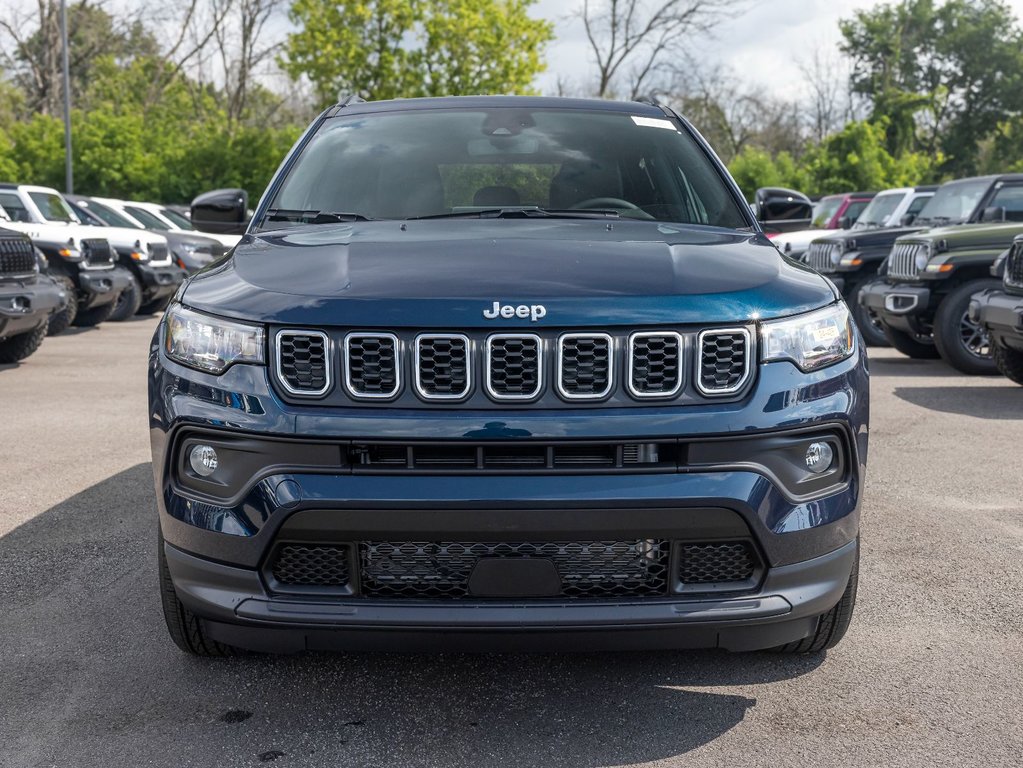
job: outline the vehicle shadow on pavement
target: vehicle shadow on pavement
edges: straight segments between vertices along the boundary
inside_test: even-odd
[[[995,420],[1023,420],[1023,389],[1017,387],[995,386],[971,386],[969,387],[896,387],[893,392],[895,396],[907,402],[930,410]]]
[[[922,360],[899,356],[895,357],[880,357],[872,355],[869,362],[869,368],[871,376],[926,377],[957,377],[962,375],[940,360]]]
[[[683,754],[719,738],[743,722],[764,685],[814,672],[825,658],[703,652],[485,655],[311,654],[287,657],[248,655],[222,660],[198,660],[179,653],[166,635],[159,608],[155,555],[156,529],[150,465],[141,463],[69,498],[0,539],[0,691],[0,763],[16,765],[217,765],[290,765],[599,766],[649,762]]]

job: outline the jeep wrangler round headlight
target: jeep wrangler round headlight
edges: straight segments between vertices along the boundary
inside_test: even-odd
[[[761,327],[762,349],[762,362],[790,360],[804,372],[813,371],[847,358],[854,353],[854,334],[851,316],[843,301],[826,308],[783,320],[764,322]]]
[[[210,373],[219,374],[235,363],[252,363],[261,364],[265,362],[263,328],[204,315],[184,308],[180,305],[174,305],[167,311],[165,348],[168,356],[181,363]]]

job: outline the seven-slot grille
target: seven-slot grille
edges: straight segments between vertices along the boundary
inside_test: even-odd
[[[835,267],[839,259],[835,257],[840,257],[843,249],[842,244],[837,242],[813,242],[808,249],[807,261],[808,265],[816,271],[829,273],[835,271]]]
[[[449,400],[459,400],[468,395],[471,389],[470,342],[466,336],[457,334],[422,334],[415,339],[416,366],[415,371],[417,392],[426,399]]]
[[[917,280],[921,271],[917,264],[918,256],[930,256],[930,246],[926,243],[895,243],[889,258],[888,271],[888,276],[896,279]]]
[[[313,396],[325,393],[330,387],[331,378],[329,360],[330,341],[326,334],[316,331],[289,331],[279,331],[277,338],[277,366],[278,374],[284,386],[290,394]]]
[[[0,275],[9,276],[20,276],[29,275],[35,272],[36,264],[36,258],[34,248],[30,240],[26,238],[14,237],[0,238]]]
[[[690,336],[674,331],[640,331],[627,336],[598,332],[568,332],[543,338],[537,334],[493,334],[476,338],[456,332],[423,333],[403,339],[392,333],[375,331],[353,332],[333,340],[324,332],[286,329],[276,332],[274,356],[276,378],[288,394],[299,396],[325,396],[334,378],[340,380],[347,395],[353,399],[391,401],[402,395],[405,378],[420,401],[478,402],[484,396],[495,402],[534,402],[553,390],[562,401],[600,401],[627,394],[634,400],[675,398],[688,388],[687,381],[695,377],[696,389],[705,397],[737,394],[750,381],[755,357],[750,329],[739,327],[704,331]],[[695,376],[685,358],[695,355]]]
[[[170,263],[170,254],[168,246],[165,242],[163,243],[150,243],[149,248],[150,260],[150,264],[154,266],[162,266]]]
[[[111,268],[114,264],[115,259],[114,252],[108,241],[104,239],[94,238],[80,240],[80,247],[84,263],[87,268],[95,269],[104,268]]]
[[[1006,285],[1018,289],[1023,287],[1023,241],[1017,241],[1009,254],[1005,267],[1004,280]]]
[[[740,389],[748,378],[752,366],[749,331],[744,328],[735,328],[709,331],[705,331],[700,334],[697,379],[697,386],[705,395],[722,395],[734,393]]]

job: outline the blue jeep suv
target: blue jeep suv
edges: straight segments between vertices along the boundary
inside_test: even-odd
[[[245,196],[235,189],[209,193],[196,203],[195,218],[246,232],[236,249],[183,284],[157,330],[150,353],[150,423],[159,514],[161,591],[168,630],[182,650],[204,656],[251,650],[434,648],[536,649],[713,647],[814,652],[835,645],[849,627],[857,586],[859,511],[867,452],[868,376],[864,350],[845,305],[830,282],[782,256],[764,235],[736,185],[701,136],[676,112],[655,104],[521,97],[469,97],[338,104],[318,117],[285,159],[246,227]]]

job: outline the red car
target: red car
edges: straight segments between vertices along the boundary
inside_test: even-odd
[[[857,192],[825,196],[815,203],[811,229],[849,229],[877,193],[871,192]]]

